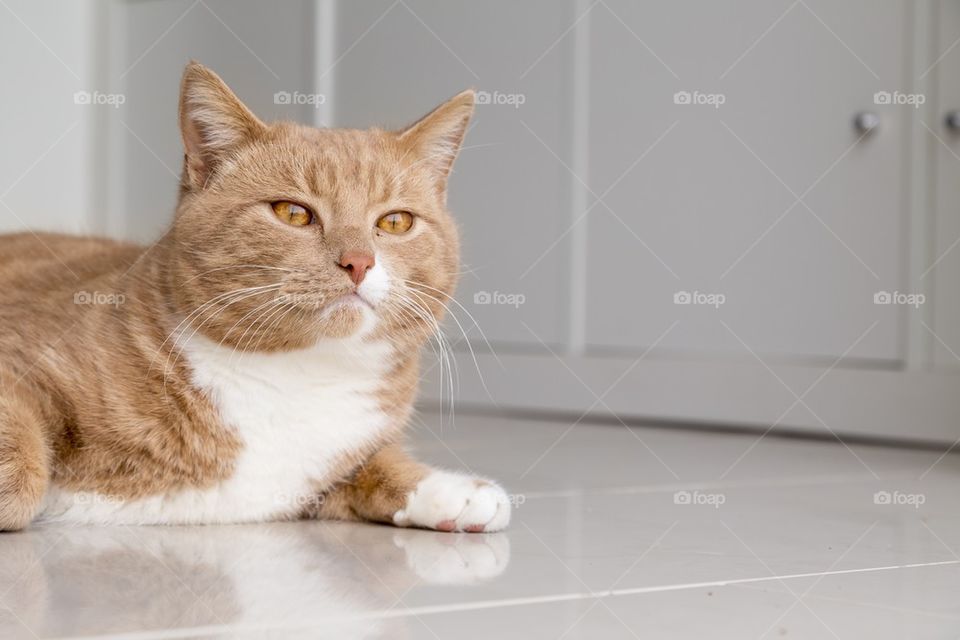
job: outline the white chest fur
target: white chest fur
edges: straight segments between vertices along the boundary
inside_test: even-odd
[[[119,502],[103,497],[52,492],[42,517],[49,519],[92,522],[157,523],[214,523],[264,520],[300,511],[305,503],[313,498],[311,488],[314,481],[325,478],[343,456],[374,440],[387,425],[387,417],[378,407],[377,392],[390,365],[393,350],[387,343],[356,340],[326,342],[307,350],[278,354],[249,353],[242,355],[199,336],[186,343],[183,355],[194,371],[194,384],[208,392],[225,425],[236,432],[244,446],[231,477],[209,490],[193,490],[130,502]]]

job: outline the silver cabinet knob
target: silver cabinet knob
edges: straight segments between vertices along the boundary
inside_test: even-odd
[[[952,110],[946,113],[945,119],[945,123],[948,129],[955,132],[960,132],[960,110]]]
[[[857,114],[854,119],[854,125],[857,130],[862,133],[870,132],[878,128],[881,122],[880,118],[876,113],[865,111]]]

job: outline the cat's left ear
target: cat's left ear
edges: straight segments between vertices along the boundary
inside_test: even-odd
[[[399,139],[417,154],[420,162],[432,172],[439,190],[443,192],[453,164],[459,152],[470,120],[474,111],[475,95],[474,90],[467,90],[458,94],[404,130],[399,135]]]
[[[191,62],[186,68],[182,77],[179,112],[181,132],[186,156],[183,180],[186,186],[199,189],[204,186],[211,173],[215,171],[218,165],[240,145],[262,133],[266,127],[237,97],[213,71],[199,63]]]

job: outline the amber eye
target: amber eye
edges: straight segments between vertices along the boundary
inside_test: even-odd
[[[314,221],[314,216],[309,210],[302,206],[288,201],[278,201],[271,204],[275,214],[281,221],[294,226],[305,226],[310,224]]]
[[[414,217],[411,213],[404,211],[395,211],[382,216],[377,222],[377,227],[382,230],[392,234],[403,234],[410,230],[413,224]]]

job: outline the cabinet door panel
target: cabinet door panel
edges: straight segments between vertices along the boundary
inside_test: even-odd
[[[888,360],[900,358],[899,336],[902,308],[874,304],[874,292],[900,289],[902,237],[904,106],[874,104],[874,92],[902,90],[905,6],[900,2],[791,3],[758,1],[673,3],[636,3],[613,0],[591,14],[590,182],[596,195],[611,190],[589,215],[587,343],[594,349],[649,348],[676,319],[679,324],[657,345],[665,349],[745,355],[745,344],[761,354],[819,358],[849,357]],[[721,307],[673,304],[677,291],[723,294]],[[880,128],[860,139],[852,119],[861,110],[878,114]],[[676,92],[689,92],[690,104],[674,102]],[[863,29],[863,15],[870,15],[870,29]]]

